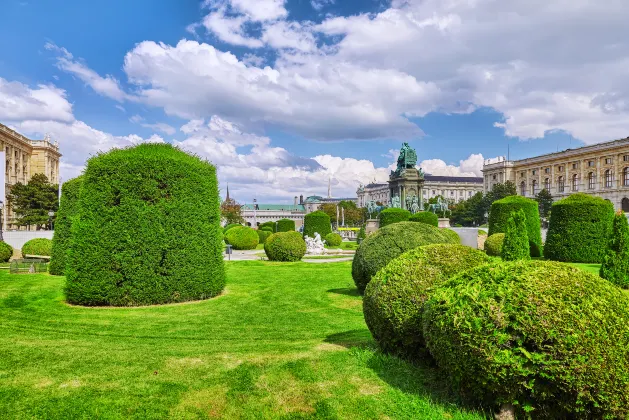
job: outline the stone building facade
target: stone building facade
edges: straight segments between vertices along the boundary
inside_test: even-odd
[[[477,177],[460,177],[446,176],[424,175],[423,196],[423,202],[426,203],[431,198],[441,196],[453,202],[459,202],[468,199],[478,192],[483,192],[483,178]],[[365,186],[361,186],[357,191],[358,200],[357,203],[358,207],[366,207],[369,201],[375,201],[384,204],[390,203],[390,188],[389,183],[372,183]]]
[[[502,183],[508,180],[514,183],[518,194],[527,197],[534,197],[542,189],[547,189],[556,200],[578,192],[595,195],[611,201],[617,209],[629,212],[629,138],[621,139],[543,155],[520,160],[508,160],[503,157],[495,161],[487,161],[483,167],[483,179],[484,191],[490,191],[495,183]]]
[[[18,183],[27,183],[34,174],[42,173],[46,175],[52,184],[59,184],[59,167],[61,155],[57,143],[53,143],[47,138],[43,140],[31,140],[0,123],[0,150],[5,150],[5,168],[6,194],[8,195],[12,186]],[[4,206],[3,229],[10,229],[17,228],[13,223],[14,217],[10,206]],[[0,199],[6,201],[5,196]]]

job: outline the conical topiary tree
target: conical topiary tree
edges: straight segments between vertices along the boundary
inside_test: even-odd
[[[621,210],[614,216],[613,226],[613,230],[602,265],[600,269],[600,276],[625,289],[629,288],[629,225],[626,217]]]
[[[526,216],[523,210],[518,210],[517,212],[513,212],[507,222],[506,231],[501,253],[501,256],[504,261],[508,261],[525,260],[530,259],[530,253],[529,242],[526,223]]]

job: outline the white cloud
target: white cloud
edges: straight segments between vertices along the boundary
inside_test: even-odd
[[[430,159],[421,161],[418,166],[422,168],[424,172],[433,175],[452,176],[481,177],[484,159],[482,154],[472,154],[466,159],[459,161],[459,165],[448,164],[444,161],[440,159]]]
[[[245,33],[243,26],[249,20],[244,16],[230,17],[225,15],[226,12],[223,8],[207,15],[203,20],[203,24],[207,30],[212,32],[222,41],[233,45],[244,46],[251,48],[261,48],[264,44],[262,41],[254,38],[248,37]]]
[[[311,0],[310,3],[313,8],[317,11],[321,11],[325,6],[336,3],[335,2],[335,0]]]
[[[256,21],[263,21],[274,20],[286,17],[288,13],[284,5],[285,5],[286,0],[204,0],[204,6],[211,8],[224,8],[228,6],[234,11],[246,15],[249,20]]]
[[[10,82],[0,77],[0,121],[11,122],[25,120],[51,120],[69,122],[73,121],[72,105],[68,102],[65,91],[54,86],[50,85],[39,85],[35,88],[32,88],[19,82]]]

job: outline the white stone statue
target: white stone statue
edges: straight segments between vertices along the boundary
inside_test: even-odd
[[[315,232],[314,238],[312,238],[307,235],[304,238],[306,245],[307,249],[306,253],[309,255],[319,255],[324,254],[325,250],[324,244],[319,233]]]

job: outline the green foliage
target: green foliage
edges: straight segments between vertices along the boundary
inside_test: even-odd
[[[234,250],[248,250],[255,249],[259,242],[259,237],[257,231],[249,227],[243,226],[242,226],[229,229],[225,235],[226,242],[232,246]]]
[[[68,301],[76,304],[126,306],[145,305],[205,299],[221,294],[225,283],[222,237],[216,171],[213,166],[168,144],[144,144],[133,148],[118,149],[90,158],[85,171],[79,201],[79,213],[72,225],[72,242],[68,253],[66,294]]]
[[[366,287],[363,302],[365,320],[373,336],[383,351],[400,354],[411,358],[421,356],[421,350],[424,346],[422,318],[423,304],[428,298],[433,288],[457,273],[490,262],[489,258],[482,252],[466,246],[451,244],[438,244],[424,246],[409,251],[392,260],[376,274]]]
[[[509,263],[481,266],[462,273],[438,287],[424,306],[424,335],[427,347],[439,366],[464,396],[484,405],[514,404],[524,419],[524,411],[534,410],[531,414],[536,418],[626,418],[629,414],[629,299],[625,293],[600,277],[560,263],[540,261],[518,261]]]
[[[599,197],[578,193],[553,203],[545,247],[545,257],[550,260],[570,262],[599,263],[603,261],[607,248],[609,237],[612,231],[614,215],[614,208],[612,203]]]
[[[11,258],[13,254],[13,249],[10,245],[5,242],[0,242],[0,263],[4,263],[8,262]]]
[[[266,222],[259,225],[259,229],[264,230],[266,227],[267,231],[269,228],[271,232],[276,233],[276,222],[268,221],[270,222]]]
[[[221,203],[220,208],[221,216],[222,220],[228,224],[243,224],[245,221],[241,213],[242,209],[242,205],[238,204],[232,199],[224,201],[225,202]]]
[[[629,225],[625,214],[620,210],[614,217],[612,234],[609,241],[607,251],[604,257],[600,270],[600,276],[625,289],[629,288]]]
[[[51,256],[52,252],[52,242],[50,239],[42,238],[36,238],[28,241],[22,246],[21,250],[22,256],[30,255],[47,256]]]
[[[392,260],[405,252],[424,245],[440,243],[456,243],[450,235],[444,234],[442,230],[424,223],[406,222],[399,222],[379,229],[363,240],[356,252],[352,265],[352,276],[360,294],[364,293],[365,288],[375,274]]]
[[[360,229],[357,235],[357,239],[361,239],[359,240],[365,239],[366,235],[366,227],[364,223],[363,225],[361,225]]]
[[[535,198],[538,203],[539,211],[541,217],[546,218],[550,215],[551,208],[553,203],[553,198],[549,191],[544,188],[539,192]]]
[[[468,199],[455,204],[452,209],[450,217],[451,222],[455,224],[460,224],[463,226],[471,226],[484,224],[485,218],[484,214],[487,208],[483,193],[479,192]]]
[[[461,243],[461,239],[458,233],[451,229],[445,228],[441,228],[441,233],[445,236],[450,239],[450,243],[460,244]]]
[[[484,244],[484,249],[488,256],[501,256],[502,253],[502,249],[505,237],[505,233],[497,233],[487,237]]]
[[[527,232],[526,217],[523,210],[521,209],[511,214],[513,215],[508,219],[506,231],[501,251],[501,256],[503,261],[513,261],[530,259],[530,252],[529,241]]]
[[[339,246],[343,242],[343,238],[337,233],[328,233],[325,237],[325,243],[329,246]]]
[[[67,254],[71,241],[71,232],[72,220],[76,217],[78,210],[78,206],[79,194],[82,183],[82,177],[78,177],[63,183],[62,188],[61,203],[57,215],[52,245],[51,258],[49,266],[49,273],[55,275],[64,275],[67,261]]]
[[[259,228],[260,231],[264,231],[272,233],[270,234],[274,233],[272,228],[268,226],[263,226],[265,227]]]
[[[512,213],[522,209],[526,218],[526,225],[531,257],[541,257],[542,250],[541,227],[538,204],[535,200],[519,196],[513,196],[509,196],[500,200],[493,202],[489,216],[489,234],[490,236],[496,233],[506,233],[507,223]]]
[[[277,223],[277,230],[278,232],[282,232],[295,231],[295,221],[290,219],[279,219]]]
[[[304,221],[304,225],[303,236],[315,237],[315,233],[319,233],[322,238],[325,238],[327,234],[331,233],[331,229],[330,218],[325,212],[321,211],[316,211],[305,215]]]
[[[411,215],[411,213],[407,210],[402,209],[398,208],[386,208],[380,212],[379,217],[380,224],[380,228],[387,226],[391,224],[406,221],[408,221]]]
[[[50,184],[47,177],[43,174],[34,174],[27,184],[17,183],[11,187],[8,197],[9,204],[13,210],[16,216],[15,224],[19,226],[34,226],[38,229],[42,229],[48,226],[51,219],[48,213],[51,211],[56,212],[58,208],[58,185]],[[54,223],[54,215],[52,220]]]
[[[426,211],[422,211],[411,215],[407,221],[425,223],[437,227],[438,225],[438,216],[431,212]]]
[[[258,237],[258,243],[261,244],[265,244],[267,239],[273,234],[272,232],[265,230],[259,230],[257,231]]]
[[[267,240],[264,247],[265,252],[269,260],[273,261],[288,262],[292,262],[299,261],[306,254],[306,244],[301,234],[294,231],[290,231],[288,232],[279,232],[270,236]]]
[[[244,226],[238,223],[233,223],[231,224],[227,224],[223,229],[223,233],[227,233],[231,228],[237,227],[241,227]]]

